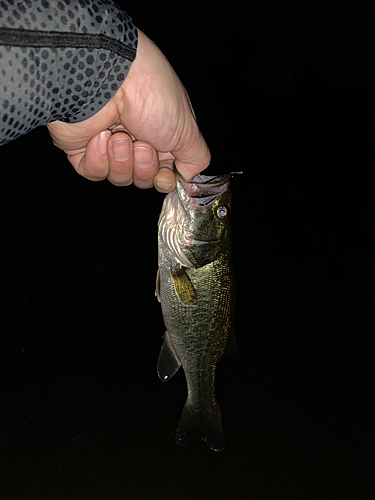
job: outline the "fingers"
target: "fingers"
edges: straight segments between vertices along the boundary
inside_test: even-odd
[[[146,189],[153,186],[153,182],[159,168],[159,162],[157,152],[152,146],[145,142],[141,141],[132,141],[129,135],[123,132],[115,132],[109,139],[107,145],[108,167],[108,173],[107,177],[110,182],[117,186],[126,186],[132,184],[141,189]]]
[[[145,142],[139,141],[135,141],[133,145],[134,149],[134,159],[133,182],[136,187],[143,189],[153,187],[153,182],[159,168],[159,162],[156,150],[152,146]]]
[[[107,177],[108,171],[107,148],[107,143],[111,135],[111,131],[105,131],[93,137],[88,143],[86,148],[83,148],[67,154],[68,159],[78,173],[89,180],[98,181]]]
[[[126,132],[120,131],[113,133],[107,130],[92,138],[85,149],[75,151],[68,155],[68,159],[79,174],[92,181],[99,181],[107,178],[111,183],[117,186],[127,186],[133,183],[137,188],[146,189],[154,186],[159,192],[172,192],[175,188],[175,178],[173,172],[173,157],[169,154],[160,154],[160,160],[157,152],[151,145],[143,141],[134,141]]]
[[[109,139],[107,145],[108,169],[108,174],[106,176],[111,183],[118,186],[129,186],[133,181],[133,164],[134,160],[132,139],[124,132],[119,132],[113,134]]]

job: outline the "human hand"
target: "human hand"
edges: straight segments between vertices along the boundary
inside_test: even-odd
[[[175,188],[174,163],[183,177],[188,180],[208,166],[210,162],[210,152],[199,130],[186,92],[176,74],[162,53],[149,38],[139,30],[137,55],[125,80],[114,97],[96,114],[83,122],[72,124],[56,121],[49,124],[48,128],[55,145],[66,152],[70,162],[79,174],[91,180],[101,180],[106,178],[115,185],[124,186],[134,183],[138,188],[148,188],[154,185],[160,192],[172,192]]]

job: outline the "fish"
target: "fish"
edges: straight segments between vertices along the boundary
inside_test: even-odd
[[[176,430],[175,443],[183,447],[200,437],[212,451],[223,451],[225,447],[221,410],[216,396],[215,382],[217,366],[224,354],[236,355],[236,341],[234,331],[235,285],[232,258],[231,225],[232,196],[230,186],[231,174],[212,176],[198,174],[188,183],[176,170],[176,190],[165,196],[158,223],[158,268],[156,284],[156,295],[161,305],[163,318],[166,329],[157,364],[157,373],[162,382],[169,381],[182,366],[187,384],[187,398]]]

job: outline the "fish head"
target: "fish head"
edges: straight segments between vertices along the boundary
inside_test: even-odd
[[[176,190],[177,194],[176,229],[178,243],[181,251],[195,268],[201,267],[215,260],[221,252],[225,251],[230,245],[230,221],[232,197],[230,187],[230,174],[215,176],[196,175],[190,182],[185,181],[177,171],[176,176],[177,186]]]

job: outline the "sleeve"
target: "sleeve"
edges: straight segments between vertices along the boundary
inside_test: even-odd
[[[72,123],[83,121],[98,112],[114,95],[124,80],[135,57],[137,45],[137,31],[131,19],[111,0],[25,0],[18,2],[11,0],[0,0],[0,146],[40,126],[56,120]]]

